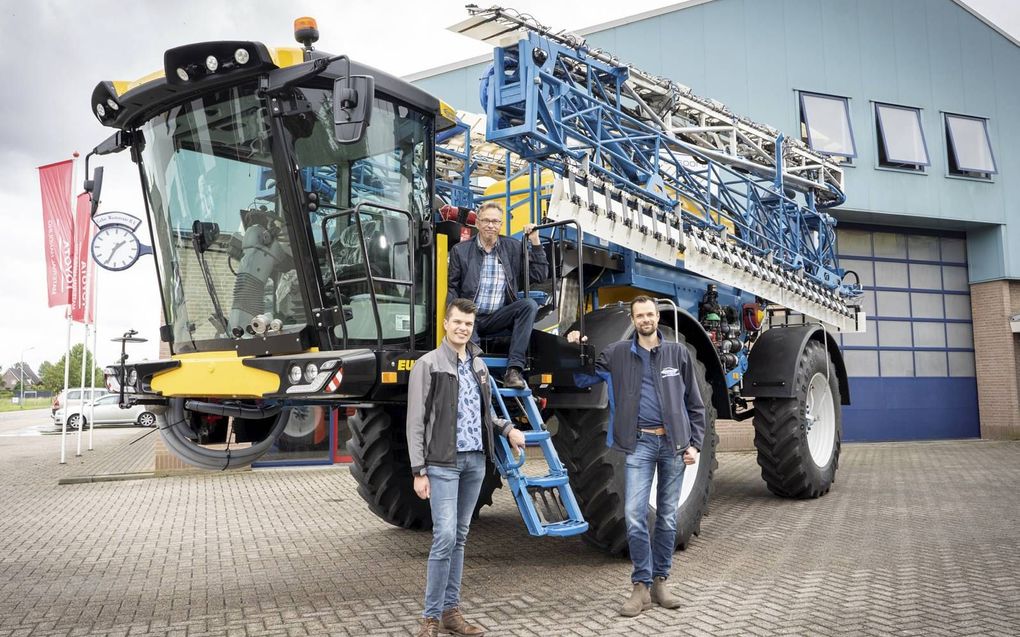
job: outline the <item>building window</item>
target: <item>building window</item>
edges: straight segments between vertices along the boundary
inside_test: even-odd
[[[813,150],[830,155],[852,158],[857,155],[849,113],[848,98],[810,93],[800,92],[802,136]]]
[[[948,169],[950,175],[982,179],[991,179],[991,175],[998,173],[988,136],[987,119],[946,113],[945,118],[945,126],[947,141]]]
[[[922,128],[919,109],[876,103],[875,108],[876,125],[878,134],[878,164],[882,167],[923,172],[925,167],[931,165]]]

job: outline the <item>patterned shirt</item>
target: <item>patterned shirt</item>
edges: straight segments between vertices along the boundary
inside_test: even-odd
[[[458,360],[458,369],[459,385],[456,434],[458,452],[475,451],[483,451],[481,427],[481,396],[478,382],[472,370],[473,358],[469,356],[466,360]]]
[[[479,285],[475,300],[478,310],[478,314],[490,314],[501,308],[504,304],[505,294],[504,290],[506,282],[505,273],[494,248],[486,254],[479,243],[479,248],[483,253],[483,257]]]

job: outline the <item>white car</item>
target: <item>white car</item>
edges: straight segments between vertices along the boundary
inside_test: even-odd
[[[84,418],[80,415],[78,402],[70,405],[67,424],[69,429],[77,429],[84,420],[86,426],[93,411],[91,405],[94,405],[94,412],[95,424],[134,424],[145,427],[156,427],[158,417],[157,414],[162,411],[162,407],[147,405],[135,405],[127,409],[119,408],[119,394],[111,394],[99,398],[92,403],[86,402],[80,411],[84,414]],[[55,426],[62,426],[66,412],[63,407],[55,412],[53,416]]]

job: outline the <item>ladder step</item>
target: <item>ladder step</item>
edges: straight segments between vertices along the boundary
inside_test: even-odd
[[[545,525],[542,527],[546,535],[557,537],[567,537],[577,535],[584,533],[588,530],[589,525],[587,521],[581,520],[577,521],[573,520],[568,520]]]
[[[550,432],[547,430],[542,430],[540,431],[527,431],[523,432],[525,437],[525,442],[529,444],[532,443],[539,443],[550,438]]]
[[[521,480],[526,487],[533,487],[546,488],[561,487],[569,484],[569,479],[567,475],[549,475],[540,477],[522,476]]]
[[[509,397],[524,398],[529,397],[533,394],[529,388],[522,389],[518,389],[499,387],[498,390],[499,394],[504,397]]]

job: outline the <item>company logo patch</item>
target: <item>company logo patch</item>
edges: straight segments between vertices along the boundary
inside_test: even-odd
[[[661,370],[661,377],[663,378],[679,376],[680,373],[678,369],[673,367],[666,367]]]

